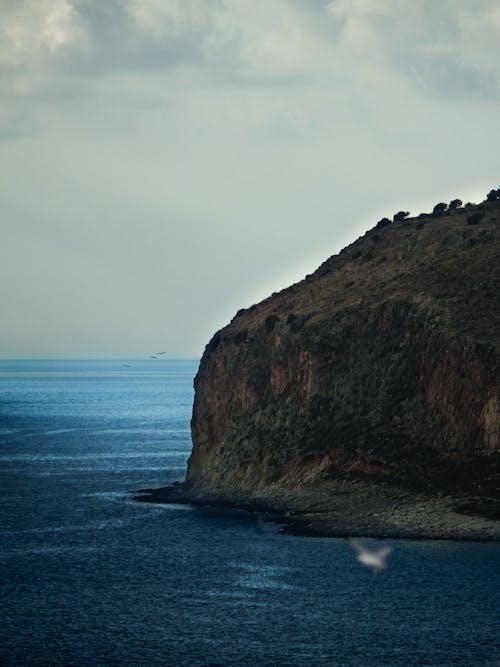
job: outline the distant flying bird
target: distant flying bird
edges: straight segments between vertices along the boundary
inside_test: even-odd
[[[154,355],[150,355],[150,357],[148,358],[154,359],[158,359],[158,356]]]
[[[163,352],[157,352],[156,355],[160,356],[166,354],[166,351],[161,351]]]
[[[392,550],[391,547],[382,547],[372,551],[368,549],[358,541],[351,538],[346,539],[350,545],[357,553],[356,559],[362,564],[372,568],[373,573],[377,574],[388,568],[387,559]]]

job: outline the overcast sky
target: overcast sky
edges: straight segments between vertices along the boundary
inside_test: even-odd
[[[0,255],[0,357],[141,357],[165,349],[169,357],[199,357],[208,338],[241,309],[296,281],[384,217],[402,208],[417,214],[454,197],[479,202],[490,188],[500,185],[500,4],[495,0],[265,0],[0,0],[0,189],[2,205]]]

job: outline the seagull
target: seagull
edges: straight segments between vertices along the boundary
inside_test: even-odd
[[[356,559],[362,564],[372,568],[373,573],[377,574],[388,568],[387,559],[392,550],[391,547],[382,547],[372,551],[368,549],[356,540],[347,537],[347,540],[351,546],[357,553]]]
[[[150,358],[153,359],[158,359],[158,356],[154,355],[150,355]]]
[[[156,352],[156,355],[160,356],[166,354],[166,351],[161,351],[163,352]]]

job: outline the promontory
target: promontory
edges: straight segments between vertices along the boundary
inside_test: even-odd
[[[282,513],[297,531],[324,534],[499,540],[500,458],[500,190],[491,192],[483,204],[462,206],[460,200],[436,206],[433,213],[411,218],[404,212],[382,220],[354,243],[330,258],[302,281],[238,313],[229,324],[215,334],[206,347],[195,381],[195,396],[191,426],[193,445],[185,483],[148,493],[148,500],[220,504]]]

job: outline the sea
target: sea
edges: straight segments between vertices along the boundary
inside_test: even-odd
[[[194,377],[198,361],[149,360],[63,361],[1,361],[0,368],[0,665],[5,666],[58,665],[71,666],[278,666],[487,666],[500,665],[499,625],[500,545],[491,543],[395,540],[384,541],[392,548],[388,569],[377,575],[357,561],[351,545],[343,539],[300,537],[284,533],[281,526],[257,515],[188,506],[143,504],[132,500],[138,489],[170,484],[183,478],[191,448],[190,429]],[[381,544],[364,539],[368,549]]]

